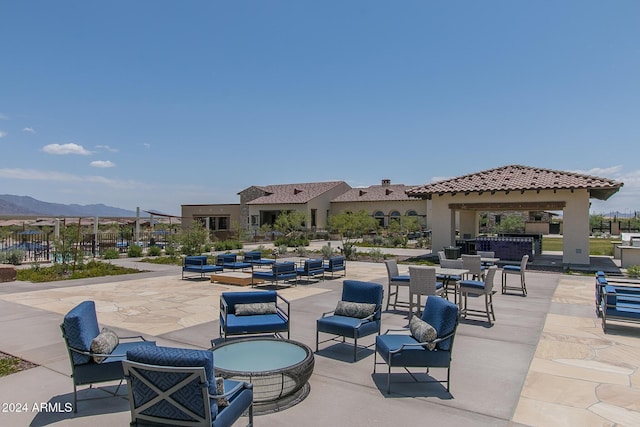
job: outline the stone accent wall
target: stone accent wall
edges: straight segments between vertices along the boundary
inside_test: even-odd
[[[0,283],[15,281],[17,276],[16,270],[14,266],[8,265],[0,265]]]

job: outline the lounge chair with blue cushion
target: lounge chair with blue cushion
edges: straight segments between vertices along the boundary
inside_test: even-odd
[[[345,277],[346,275],[346,261],[344,256],[334,256],[330,258],[324,266],[325,273],[331,273],[331,278],[334,279],[334,274],[338,272],[342,272],[342,276]]]
[[[290,334],[290,324],[289,320],[290,310],[290,302],[272,290],[259,290],[261,291],[237,292],[223,292],[220,297],[219,331],[220,337],[226,340],[228,336],[233,335],[264,334],[268,333],[278,335],[282,332],[286,332],[288,339]]]
[[[214,356],[212,351],[163,347],[133,349],[127,352],[127,360],[123,362],[124,372],[128,385],[132,426],[153,425],[182,426],[231,427],[245,412],[248,417],[248,426],[253,426],[253,386],[249,383],[230,380],[215,377]]]
[[[126,337],[119,337],[105,327],[101,330],[98,323],[94,301],[84,301],[77,305],[65,315],[61,328],[63,338],[68,351],[71,364],[71,377],[73,384],[73,404],[74,412],[77,412],[77,386],[106,382],[117,381],[123,382],[124,377],[122,363],[128,350],[141,347],[155,347],[155,342],[145,340],[142,336]],[[119,392],[117,387],[114,394]],[[121,343],[120,340],[127,340]]]
[[[376,352],[374,358],[374,375],[378,364],[388,364],[387,379],[387,393],[391,392],[390,381],[392,367],[400,367],[405,369],[415,381],[419,381],[407,368],[427,368],[427,375],[430,368],[447,368],[447,380],[431,380],[427,382],[446,383],[446,390],[450,392],[450,373],[454,338],[459,321],[459,309],[457,305],[443,298],[436,296],[428,296],[421,318],[412,315],[409,328],[399,329],[391,329],[376,337]],[[377,362],[377,355],[381,356],[383,362]]]
[[[357,360],[358,349],[366,346],[358,346],[358,339],[373,334],[380,334],[381,322],[381,310],[384,292],[382,284],[350,280],[344,280],[341,299],[338,303],[335,310],[323,313],[321,318],[317,320],[316,337],[316,353],[319,343],[331,341],[345,342],[345,338],[350,338],[354,340],[353,347],[353,361]],[[319,341],[320,332],[334,335],[325,341]]]

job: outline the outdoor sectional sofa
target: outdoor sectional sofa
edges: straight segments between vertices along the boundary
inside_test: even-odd
[[[290,333],[290,327],[289,322],[290,302],[272,290],[259,290],[261,291],[237,292],[223,292],[220,297],[220,316],[219,327],[220,337],[224,339],[231,335],[263,334],[268,333],[278,334],[286,331],[288,340]]]
[[[215,265],[211,265],[207,264],[207,256],[188,256],[183,259],[182,275],[182,279],[185,279],[185,272],[199,273],[199,278],[204,278],[205,274],[210,274],[218,272],[223,271],[223,267]]]

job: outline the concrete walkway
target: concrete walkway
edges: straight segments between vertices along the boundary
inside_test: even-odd
[[[356,363],[351,362],[351,347],[340,344],[320,346],[308,398],[283,411],[256,417],[257,426],[313,426],[317,425],[364,426],[408,425],[423,422],[446,426],[577,426],[640,425],[640,328],[622,324],[605,335],[593,310],[593,277],[531,271],[527,273],[528,296],[495,294],[496,323],[491,327],[484,321],[463,320],[456,336],[450,394],[439,384],[416,384],[408,374],[397,371],[392,376],[392,395],[386,395],[386,373],[373,374],[373,351],[363,351]],[[217,308],[220,292],[239,288],[197,280],[180,280],[180,267],[143,265],[149,272],[134,275],[43,284],[15,283],[0,285],[0,350],[41,365],[0,379],[0,426],[118,426],[129,424],[128,402],[122,397],[79,402],[77,415],[68,411],[72,396],[69,362],[58,328],[65,312],[85,298],[97,301],[99,323],[128,335],[141,333],[162,345],[208,349],[210,339],[218,337]],[[292,303],[292,338],[315,348],[315,320],[325,311],[332,310],[340,296],[342,278],[280,290]],[[387,283],[384,264],[352,262],[348,264],[347,278]],[[407,325],[407,312],[392,311],[383,313],[383,330]],[[104,396],[103,390],[82,390],[80,398]],[[431,374],[442,379],[446,371],[432,370]],[[363,339],[366,344],[373,342],[373,337]]]

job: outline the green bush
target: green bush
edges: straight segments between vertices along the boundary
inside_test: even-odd
[[[380,262],[384,259],[384,255],[381,249],[375,248],[369,250],[369,255],[371,258],[373,262]]]
[[[638,265],[634,265],[627,268],[627,275],[634,278],[640,277],[640,266]]]
[[[119,251],[117,249],[111,248],[104,251],[103,256],[104,259],[119,259],[120,257]]]
[[[0,263],[16,265],[20,265],[24,259],[26,252],[22,250],[16,249],[12,249],[12,250],[0,252]]]
[[[325,245],[321,248],[321,252],[324,258],[329,258],[334,255],[334,250],[331,246],[327,245]]]
[[[183,261],[181,257],[174,255],[169,256],[160,256],[152,258],[143,258],[139,261],[142,262],[167,265],[182,265]]]
[[[223,241],[219,241],[214,243],[214,247],[216,251],[228,251],[238,249],[242,249],[243,246],[241,242],[236,240],[225,240]]]
[[[33,267],[26,269],[19,269],[17,272],[17,277],[19,281],[42,282],[56,281],[68,279],[75,279],[97,277],[135,273],[141,272],[139,270],[118,266],[114,264],[92,260],[84,264],[77,264],[74,271],[69,271],[70,266],[65,264],[55,264],[50,267]]]
[[[177,250],[175,246],[173,245],[167,245],[165,248],[165,254],[169,256],[176,256],[177,254]]]
[[[143,250],[141,246],[137,245],[134,244],[129,247],[128,252],[128,257],[133,257],[131,258],[138,257],[142,257],[143,253]]]
[[[303,246],[309,246],[309,240],[304,237],[284,237],[280,237],[275,240],[274,244],[279,247],[280,246],[294,247]]]
[[[150,256],[160,256],[162,252],[161,248],[157,246],[153,245],[155,246],[150,246],[147,251],[147,255]]]
[[[297,256],[302,257],[306,257],[308,253],[308,251],[306,247],[302,246],[299,246],[295,249]]]

